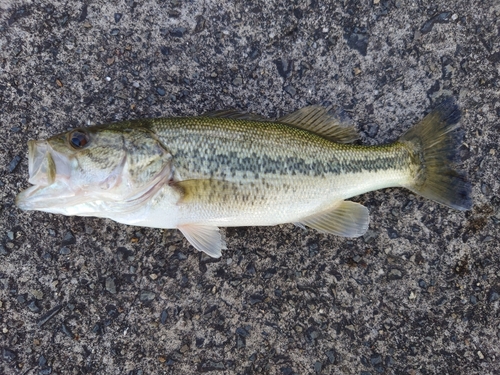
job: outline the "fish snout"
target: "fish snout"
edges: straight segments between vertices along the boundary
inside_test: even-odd
[[[29,183],[36,185],[40,185],[44,186],[49,185],[54,182],[56,171],[54,161],[50,152],[49,151],[50,147],[47,141],[43,140],[39,141],[30,140],[28,143],[29,153],[28,157],[29,169]]]

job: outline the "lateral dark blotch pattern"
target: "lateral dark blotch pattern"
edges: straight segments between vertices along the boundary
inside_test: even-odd
[[[263,155],[259,157],[255,155],[241,157],[234,152],[223,154],[209,155],[202,159],[196,158],[199,153],[196,149],[191,152],[184,150],[179,150],[172,157],[179,166],[188,170],[192,173],[198,174],[208,169],[213,173],[212,177],[224,179],[228,176],[234,176],[236,172],[241,173],[244,179],[251,175],[255,180],[259,180],[259,175],[267,175],[271,174],[280,175],[324,176],[330,174],[336,175],[349,173],[376,172],[391,169],[401,169],[406,167],[408,163],[406,155],[372,156],[357,155],[352,158],[341,160],[333,158],[325,162],[316,160],[308,163],[304,158],[296,157],[283,158],[279,156],[275,158],[268,155]],[[193,158],[199,162],[195,163],[188,162]]]

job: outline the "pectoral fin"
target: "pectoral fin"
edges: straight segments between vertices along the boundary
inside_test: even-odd
[[[218,180],[204,179],[194,179],[190,180],[185,180],[172,183],[171,186],[177,189],[182,194],[179,203],[187,203],[196,201],[198,202],[210,200],[220,200],[227,188],[227,183]]]
[[[181,204],[197,203],[210,204],[219,204],[237,196],[250,193],[248,192],[249,187],[231,182],[213,179],[190,179],[171,183],[171,186],[176,189],[180,193],[181,197],[178,203]]]
[[[332,209],[308,217],[301,220],[301,224],[317,230],[323,233],[328,233],[346,237],[358,237],[362,235],[367,231],[369,222],[369,210],[361,204],[349,201],[343,201]]]
[[[204,252],[211,257],[218,258],[221,256],[221,250],[226,248],[225,242],[221,235],[218,227],[209,225],[197,224],[187,224],[177,227],[183,234],[193,247],[200,251]]]

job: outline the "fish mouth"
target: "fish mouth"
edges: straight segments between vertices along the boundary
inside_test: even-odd
[[[16,196],[16,204],[20,209],[27,210],[45,210],[51,207],[56,203],[59,205],[75,197],[76,193],[69,184],[70,170],[71,161],[64,155],[54,150],[47,141],[43,140],[39,141],[30,140],[28,143],[28,163],[29,177],[28,182],[33,185]]]
[[[144,186],[132,187],[127,174],[123,172],[126,161],[125,157],[103,181],[92,182],[87,181],[83,183],[78,177],[80,167],[77,159],[57,150],[48,141],[42,140],[40,141],[29,141],[28,146],[29,150],[28,161],[29,177],[28,181],[32,186],[18,194],[16,198],[16,206],[23,210],[34,210],[67,215],[92,216],[103,216],[110,211],[115,210],[126,213],[138,210],[146,201],[156,194],[169,179],[173,169],[169,163],[165,164],[164,168]]]

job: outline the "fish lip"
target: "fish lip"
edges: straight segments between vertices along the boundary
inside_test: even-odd
[[[28,182],[34,185],[48,185],[54,181],[50,181],[54,175],[54,171],[48,170],[53,167],[53,160],[49,155],[49,145],[47,141],[40,141],[30,140],[28,143],[28,163],[29,177]]]
[[[70,161],[68,157],[54,150],[47,140],[30,140],[28,143],[28,171],[29,173],[28,182],[33,185],[17,195],[16,200],[16,206],[23,210],[42,210],[54,204],[56,200],[60,203],[67,199],[76,195],[76,193],[69,183],[70,171]]]
[[[40,200],[36,197],[36,193],[44,187],[40,185],[34,185],[24,190],[17,195],[15,202],[16,206],[22,210],[28,211],[29,210],[34,210],[38,209],[42,207]]]

